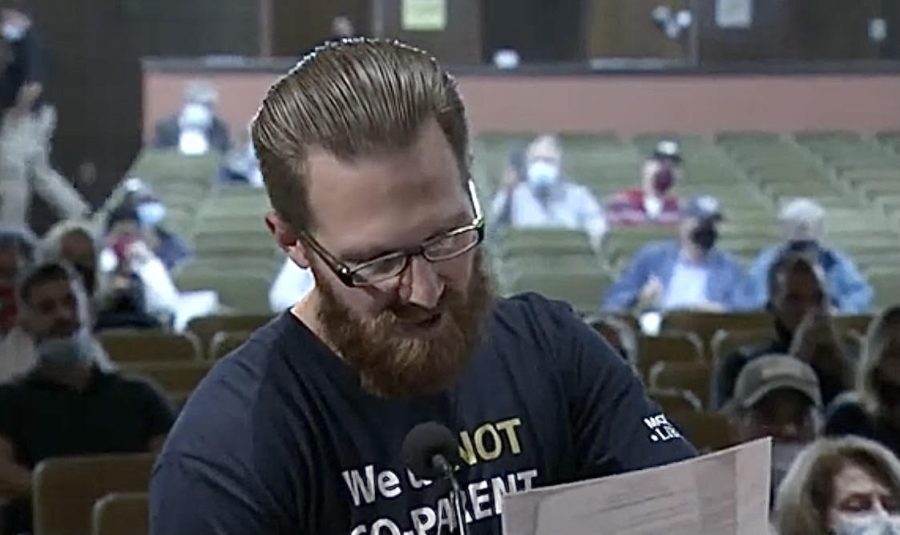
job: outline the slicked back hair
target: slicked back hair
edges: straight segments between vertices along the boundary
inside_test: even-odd
[[[295,230],[310,230],[315,223],[308,197],[308,156],[311,150],[324,150],[339,160],[348,161],[407,148],[413,144],[422,128],[430,120],[435,120],[451,146],[465,179],[467,175],[469,139],[463,104],[454,80],[433,58],[423,51],[396,41],[366,38],[350,38],[323,44],[304,56],[294,68],[271,87],[252,123],[252,139],[272,206],[279,216]]]

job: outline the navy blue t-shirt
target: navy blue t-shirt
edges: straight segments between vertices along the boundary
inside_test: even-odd
[[[693,457],[695,451],[666,421],[659,408],[647,399],[639,381],[614,350],[565,306],[531,294],[496,301],[473,360],[452,389],[443,394],[404,400],[379,398],[362,391],[357,374],[324,345],[300,320],[288,313],[282,314],[214,368],[186,405],[155,468],[151,485],[151,532],[156,535],[186,534],[273,535],[365,534],[396,535],[429,534],[450,533],[450,509],[446,485],[419,481],[406,470],[399,451],[406,433],[419,422],[438,421],[458,434],[464,462],[459,475],[471,535],[500,534],[500,496],[506,492],[612,474]]]

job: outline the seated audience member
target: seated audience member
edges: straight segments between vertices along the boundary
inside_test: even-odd
[[[20,284],[17,297],[19,304],[19,317],[16,325],[0,343],[0,382],[6,381],[31,369],[39,360],[39,344],[47,329],[62,329],[58,324],[46,325],[55,319],[53,307],[58,294],[69,297],[77,292],[79,306],[83,306],[84,310],[79,309],[79,322],[89,328],[90,309],[80,276],[74,270],[57,263],[46,263],[34,268],[27,279]],[[98,341],[89,335],[86,341],[91,345],[96,364],[106,370],[113,370],[114,366]],[[62,277],[70,275],[74,277],[71,281]],[[74,288],[68,290],[69,281]],[[30,291],[35,287],[39,291]]]
[[[57,223],[46,233],[41,242],[42,260],[53,262],[67,262],[78,274],[89,298],[94,299],[100,282],[97,266],[99,251],[94,229],[86,222],[69,220]]]
[[[787,251],[771,267],[768,278],[771,298],[767,308],[773,318],[776,338],[759,346],[744,347],[720,360],[715,371],[710,399],[713,409],[720,409],[733,395],[735,382],[742,369],[751,361],[768,354],[788,354],[810,364],[817,374],[821,388],[823,402],[827,404],[846,389],[851,381],[853,366],[841,335],[837,330],[827,307],[828,302],[820,267],[811,262],[804,254]]]
[[[190,258],[191,252],[187,245],[176,235],[165,227],[164,222],[167,211],[165,204],[155,196],[148,186],[138,179],[132,179],[129,186],[130,190],[117,208],[126,211],[133,209],[137,215],[136,226],[134,221],[120,221],[118,224],[131,227],[124,230],[141,237],[165,266],[170,271]]]
[[[16,288],[23,273],[27,271],[35,260],[35,239],[31,232],[24,228],[5,228],[0,230],[0,336],[5,336],[16,324],[18,313],[18,305],[16,295]]]
[[[154,451],[160,448],[174,417],[170,403],[148,383],[103,370],[98,364],[97,345],[91,336],[85,296],[77,276],[61,264],[44,264],[34,269],[23,281],[20,291],[22,301],[27,304],[25,320],[36,345],[37,359],[25,375],[0,386],[0,484],[15,497],[6,507],[4,527],[7,533],[21,533],[30,530],[29,500],[32,470],[42,460],[54,457],[105,453]]]
[[[692,199],[685,208],[677,240],[655,242],[646,245],[637,251],[628,266],[608,291],[603,302],[603,310],[621,312],[635,310],[641,312],[651,310],[692,309],[711,311],[730,311],[739,304],[739,288],[745,278],[738,259],[716,247],[718,235],[717,226],[721,218],[719,203],[712,197],[705,196]]]
[[[258,160],[248,131],[239,138],[237,144],[227,153],[220,172],[220,181],[227,183],[244,183],[256,188],[262,188],[264,183]]]
[[[269,292],[269,301],[272,312],[280,313],[296,304],[314,287],[315,281],[312,271],[306,268],[302,268],[295,264],[291,259],[287,258],[272,285]]]
[[[164,263],[152,250],[145,238],[138,210],[129,203],[124,203],[110,214],[107,224],[106,246],[100,254],[100,269],[107,276],[116,276],[123,280],[132,280],[135,275],[143,285],[143,292],[146,302],[147,312],[153,315],[170,315],[175,313],[179,302],[179,293]]]
[[[641,170],[641,188],[621,191],[611,196],[606,202],[605,209],[610,226],[636,226],[656,224],[663,225],[677,225],[680,219],[679,198],[671,192],[676,183],[682,181],[683,173],[681,166],[682,160],[678,143],[671,141],[661,141],[656,147],[653,153],[644,163]]]
[[[133,275],[122,278],[116,274],[101,279],[97,265],[99,254],[93,229],[85,222],[65,221],[53,226],[42,241],[43,260],[53,262],[66,262],[73,267],[80,277],[96,320],[94,327],[95,331],[111,328],[160,328],[161,324],[156,318],[146,313],[142,284],[139,278]]]
[[[856,391],[837,398],[829,409],[826,427],[826,435],[856,435],[878,441],[900,457],[900,306],[895,305],[882,312],[870,325],[861,359],[858,366]]]
[[[559,141],[555,136],[543,135],[531,142],[525,153],[523,172],[515,172],[514,167],[507,171],[503,186],[492,201],[492,219],[498,228],[561,228],[581,230],[587,233],[595,247],[599,246],[607,227],[603,211],[593,194],[584,186],[577,184],[563,176],[561,166],[563,155]]]
[[[861,535],[875,534],[900,535],[900,462],[886,449],[877,443],[856,437],[846,437],[839,439],[820,439],[800,453],[778,490],[775,503],[774,524],[778,535]]]
[[[790,467],[794,459],[805,446],[814,440],[821,425],[822,402],[817,376],[809,365],[790,356],[773,354],[758,358],[744,367],[737,379],[734,396],[722,411],[729,417],[737,442],[745,442],[772,436],[771,485],[773,494]]]
[[[823,242],[825,210],[817,203],[810,199],[802,198],[791,201],[784,206],[779,217],[784,232],[785,242],[762,250],[749,269],[747,285],[745,289],[745,307],[753,309],[763,308],[768,298],[766,276],[770,266],[784,251],[793,251],[811,254],[823,268],[828,293],[831,299],[831,305],[838,311],[844,313],[863,313],[871,310],[873,298],[873,290],[852,260],[844,253],[826,246]]]
[[[230,144],[228,129],[225,123],[215,115],[214,108],[218,95],[215,89],[207,82],[192,82],[186,86],[183,106],[179,112],[157,123],[154,144],[157,148],[168,149],[176,149],[186,155],[199,155],[214,150],[224,153],[228,151]]]

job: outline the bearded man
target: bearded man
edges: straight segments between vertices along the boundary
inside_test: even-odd
[[[400,447],[407,432],[420,422],[435,421],[458,433],[462,461],[457,468],[469,534],[500,534],[500,495],[539,486],[617,473],[688,458],[695,452],[647,398],[637,378],[610,346],[563,305],[532,294],[502,300],[492,295],[479,246],[484,236],[484,219],[468,169],[469,137],[462,101],[452,78],[428,54],[397,42],[359,38],[328,43],[314,50],[270,89],[252,126],[253,140],[273,209],[265,219],[281,247],[298,266],[312,270],[316,285],[305,297],[218,364],[187,403],[156,467],[151,486],[151,531],[155,534],[354,534],[449,533],[458,528],[450,511],[446,484],[418,479],[404,464]]]

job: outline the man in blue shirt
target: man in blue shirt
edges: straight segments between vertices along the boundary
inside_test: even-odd
[[[259,535],[450,533],[456,527],[445,481],[423,481],[410,472],[400,453],[404,436],[421,421],[440,422],[457,437],[462,458],[457,475],[464,494],[465,521],[471,535],[500,535],[500,495],[533,487],[618,473],[688,458],[695,452],[645,395],[640,383],[625,361],[567,307],[532,294],[502,300],[492,296],[479,247],[484,235],[484,217],[468,172],[469,141],[464,108],[453,79],[427,53],[393,41],[360,38],[327,43],[305,57],[269,91],[253,124],[253,138],[273,208],[266,219],[280,246],[295,263],[314,272],[316,284],[308,294],[218,363],[187,402],[156,466],[150,487],[152,534]]]
[[[779,218],[784,228],[785,242],[763,249],[749,269],[744,299],[744,307],[750,309],[760,309],[764,307],[769,298],[767,282],[767,275],[775,260],[787,251],[793,251],[813,257],[824,271],[826,288],[833,308],[838,312],[851,314],[871,311],[874,294],[872,288],[851,258],[840,251],[826,246],[822,242],[825,212],[823,207],[811,199],[801,198],[792,201],[785,205],[780,214]]]
[[[716,247],[718,236],[717,226],[722,217],[718,200],[709,196],[702,196],[690,200],[683,212],[683,218],[679,228],[679,239],[649,243],[637,251],[630,263],[603,299],[603,309],[616,312],[633,311],[654,311],[676,309],[691,309],[722,312],[735,309],[738,305],[744,273],[737,259]]]

